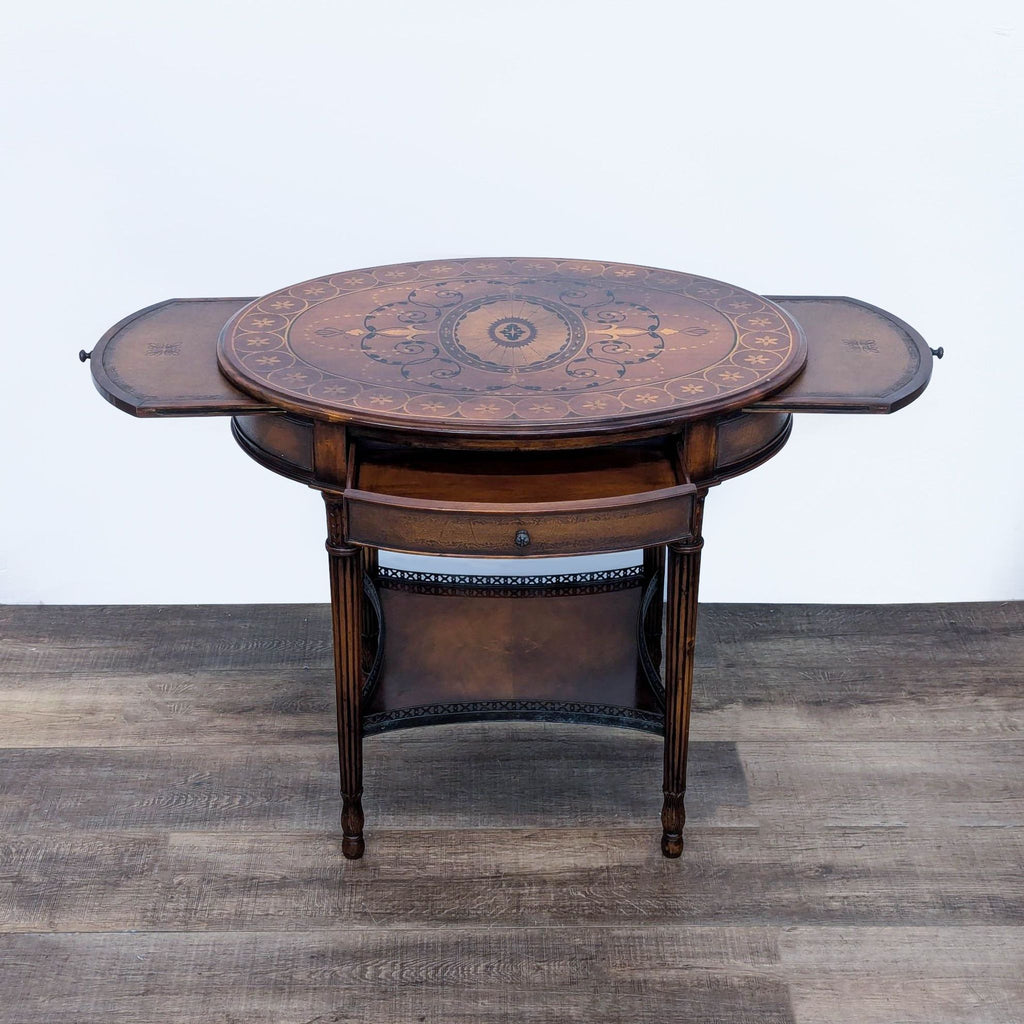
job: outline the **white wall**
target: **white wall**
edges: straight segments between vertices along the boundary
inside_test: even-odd
[[[492,254],[590,257],[670,267],[724,279],[762,293],[850,294],[894,311],[948,353],[921,400],[893,417],[800,417],[788,448],[769,465],[712,493],[707,513],[703,598],[721,601],[949,601],[1024,597],[1022,443],[1022,57],[1020,4],[1008,2],[727,3],[617,2],[203,2],[39,3],[5,15],[0,55],[4,304],[0,537],[0,602],[262,602],[327,600],[321,501],[313,492],[264,471],[235,448],[225,420],[135,421],[102,401],[75,355],[126,313],[169,296],[260,294],[312,276],[381,262]]]

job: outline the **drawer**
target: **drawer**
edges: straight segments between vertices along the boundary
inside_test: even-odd
[[[356,449],[349,485],[345,492],[347,537],[353,543],[413,553],[486,557],[537,557],[608,552],[661,544],[690,535],[696,486],[681,480],[669,445],[650,443],[595,449],[537,453],[505,453],[498,459],[485,453],[418,451],[406,449]]]
[[[347,531],[350,542],[412,553],[461,556],[528,557],[602,553],[651,546],[686,537],[690,534],[695,486],[690,483],[658,491],[583,501],[498,505],[481,502],[455,502],[387,496],[358,490],[346,490]]]

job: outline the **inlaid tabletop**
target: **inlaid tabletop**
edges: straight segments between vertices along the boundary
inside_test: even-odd
[[[807,353],[800,327],[783,309],[761,296],[732,285],[686,273],[622,264],[573,260],[494,258],[410,263],[338,273],[291,286],[254,301],[238,312],[220,334],[219,359],[222,372],[243,390],[276,406],[321,418],[413,427],[506,432],[569,431],[684,420],[739,408],[771,393],[801,372]]]

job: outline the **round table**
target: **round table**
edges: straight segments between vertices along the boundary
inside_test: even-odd
[[[662,851],[673,858],[683,850],[684,797],[704,500],[710,487],[771,458],[788,439],[794,411],[889,412],[910,402],[925,388],[931,371],[930,352],[918,334],[890,314],[852,299],[796,297],[773,300],[719,281],[658,268],[579,260],[488,258],[399,264],[331,274],[252,300],[173,300],[138,312],[110,329],[92,354],[93,379],[109,401],[136,415],[230,415],[237,442],[262,465],[318,489],[326,502],[345,857],[363,855],[362,740],[365,734],[411,725],[503,718],[591,722],[664,732]],[[379,549],[430,555],[530,558],[641,550],[642,564],[618,569],[528,576],[412,572],[379,565]]]
[[[281,408],[318,419],[474,437],[507,438],[569,436],[579,439],[725,413],[771,393],[800,373],[806,360],[806,343],[798,324],[779,306],[748,291],[695,275],[622,264],[528,259],[492,259],[389,266],[331,275],[279,290],[242,308],[222,333],[219,354],[222,372],[240,388]]]

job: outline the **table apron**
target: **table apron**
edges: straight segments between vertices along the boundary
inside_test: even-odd
[[[677,541],[691,535],[696,489],[691,483],[641,494],[545,505],[494,506],[483,503],[439,503],[389,496],[351,489],[345,492],[346,533],[350,543],[418,554],[487,557],[542,557],[593,554],[635,549]]]

